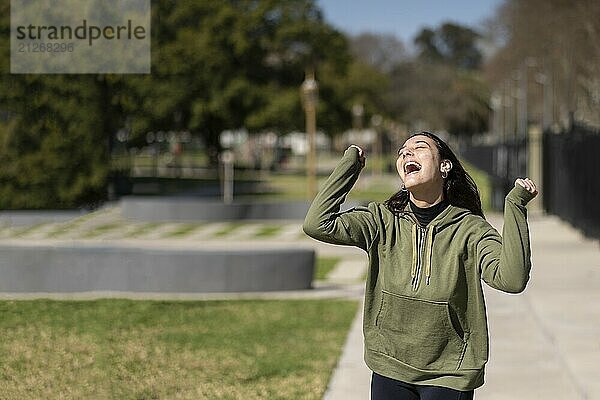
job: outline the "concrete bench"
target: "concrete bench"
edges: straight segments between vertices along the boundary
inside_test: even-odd
[[[103,244],[65,244],[61,245],[0,245],[0,292],[7,293],[42,292],[60,293],[96,291],[158,292],[179,293],[241,292],[292,290],[310,289],[313,277],[315,260],[314,249],[211,250],[141,248],[110,246]]]

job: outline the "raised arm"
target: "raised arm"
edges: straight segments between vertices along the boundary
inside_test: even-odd
[[[503,233],[501,237],[495,229],[490,228],[477,243],[477,254],[482,278],[489,286],[505,292],[514,293],[519,293],[524,290],[529,279],[531,266],[531,254],[526,204],[538,194],[533,181],[518,179],[514,187],[505,198]]]
[[[303,226],[304,232],[315,239],[332,244],[353,245],[367,251],[377,233],[377,225],[373,214],[374,208],[360,207],[342,213],[338,212],[348,193],[354,185],[364,165],[364,156],[361,149],[356,146],[351,146],[345,152],[342,158],[313,201],[306,216]]]

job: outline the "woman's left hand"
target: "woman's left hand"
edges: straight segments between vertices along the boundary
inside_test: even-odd
[[[528,178],[517,178],[515,182],[515,186],[519,185],[521,186],[531,193],[534,194],[534,198],[538,193],[537,188],[534,182]]]

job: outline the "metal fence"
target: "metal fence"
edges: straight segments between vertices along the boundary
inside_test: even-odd
[[[514,180],[518,177],[526,176],[527,168],[527,164],[528,144],[526,139],[513,139],[515,140],[494,144],[466,144],[460,147],[460,153],[461,157],[479,169],[485,172],[490,176],[492,189],[491,200],[491,205],[493,209],[502,210],[504,205],[504,198],[514,185]]]
[[[547,212],[557,215],[582,230],[584,234],[600,239],[600,168],[598,164],[600,157],[600,131],[579,125],[573,125],[570,129],[560,134],[545,132],[543,146],[543,173],[544,207]]]

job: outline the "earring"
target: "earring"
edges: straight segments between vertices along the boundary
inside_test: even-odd
[[[448,177],[448,172],[446,171],[442,171],[441,174],[442,178],[445,179]]]

